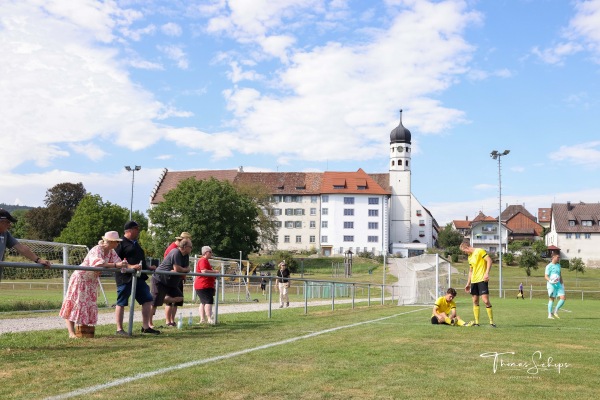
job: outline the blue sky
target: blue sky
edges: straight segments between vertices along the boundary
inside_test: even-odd
[[[356,171],[359,167],[370,173],[387,172],[389,133],[398,123],[398,109],[403,108],[403,125],[412,131],[412,192],[442,225],[454,219],[473,218],[480,210],[494,217],[498,215],[498,163],[490,158],[490,151],[511,149],[502,162],[502,204],[524,204],[531,213],[554,202],[600,202],[600,1],[521,0],[469,1],[222,0],[184,1],[1,0],[0,5],[0,126],[4,151],[0,168],[0,202],[41,207],[47,189],[60,182],[82,182],[89,192],[129,208],[132,175],[123,166],[143,166],[135,176],[134,210],[148,210],[150,194],[163,168],[171,170],[232,169],[243,166],[245,171]]]

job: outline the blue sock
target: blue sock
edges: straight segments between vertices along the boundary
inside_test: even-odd
[[[553,300],[549,300],[548,305],[548,313],[551,314],[552,312],[553,304]]]
[[[566,300],[560,299],[557,304],[555,311],[556,314],[558,311],[563,305],[565,301]]]

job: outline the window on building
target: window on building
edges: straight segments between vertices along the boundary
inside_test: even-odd
[[[407,160],[406,159],[405,164],[408,168],[409,164],[409,161]]]
[[[416,214],[417,216],[421,216],[422,214],[422,210],[416,210]]]
[[[327,203],[329,199],[329,196],[327,195],[323,195],[321,198],[322,203]]]
[[[312,228],[316,228],[316,221],[310,221],[309,223],[309,227]]]
[[[328,228],[328,221],[322,221],[321,227],[324,228]]]
[[[591,239],[591,234],[589,233],[585,233],[584,236],[585,239]]]
[[[291,208],[286,208],[285,211],[285,215],[293,215],[293,209]]]
[[[274,221],[274,223],[275,227],[280,228],[281,228],[282,224],[282,222],[280,221]]]
[[[276,216],[282,215],[282,209],[278,208],[274,208],[276,209],[273,209],[273,214]]]
[[[328,208],[323,208],[322,211],[322,215],[328,215]]]
[[[353,229],[354,227],[354,222],[350,221],[345,221],[344,224],[344,229]]]
[[[309,236],[309,242],[311,243],[315,243],[316,241],[316,236],[312,235],[314,236]]]
[[[302,241],[301,239],[301,235],[297,235],[296,238],[296,243],[301,243]]]
[[[304,209],[299,208],[295,208],[297,209],[294,209],[294,215],[304,215]]]
[[[289,235],[285,235],[284,238],[284,243],[290,243],[290,237]]]
[[[354,204],[354,202],[355,198],[353,197],[344,197],[344,204]]]
[[[278,235],[275,235],[274,238],[275,243],[278,243],[279,239]]]
[[[371,205],[375,205],[379,204],[379,198],[375,197],[369,197],[368,200],[368,204]]]
[[[425,235],[425,231],[421,230],[419,232],[419,236],[422,237],[426,236]]]
[[[566,239],[571,239],[572,238],[572,234],[571,233],[567,233],[566,235]]]
[[[592,221],[590,220],[583,220],[581,223],[582,226],[591,227],[592,225]]]
[[[294,226],[294,222],[292,221],[285,221],[285,228],[293,228]]]
[[[369,209],[368,212],[368,216],[373,217],[377,217],[378,215],[378,211],[380,210],[376,209]]]
[[[318,201],[318,196],[311,196],[311,203],[317,203]]]
[[[295,221],[294,224],[294,228],[302,228],[302,221]]]
[[[323,243],[327,243],[328,241],[328,236],[324,235],[326,236],[322,236],[321,238],[321,242]]]
[[[425,226],[425,220],[419,220],[419,226]]]
[[[576,222],[575,220],[569,220],[569,226],[575,226]]]
[[[310,215],[312,216],[316,215],[317,211],[316,210],[318,209],[314,208],[310,208]]]
[[[368,229],[378,229],[378,222],[368,222]]]
[[[368,242],[371,243],[377,243],[378,241],[378,236],[368,236]]]
[[[292,196],[285,196],[284,198],[284,202],[288,203],[292,202]]]
[[[575,239],[580,239],[581,238],[581,234],[580,233],[576,233],[575,235]]]
[[[354,209],[344,209],[344,215],[347,216],[353,216],[354,214]]]
[[[347,235],[343,236],[343,241],[346,242],[353,242],[354,240],[354,236],[352,235]]]

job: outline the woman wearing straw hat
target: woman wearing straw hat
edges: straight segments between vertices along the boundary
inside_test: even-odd
[[[97,322],[98,315],[97,300],[98,277],[100,276],[100,272],[77,270],[71,275],[67,292],[64,299],[59,315],[65,320],[70,339],[77,337],[75,330],[75,324],[79,325],[94,326]],[[108,231],[102,238],[98,244],[90,250],[81,264],[81,266],[105,268],[128,268],[127,263],[122,262],[114,250],[122,239],[119,238],[119,234],[115,231]]]

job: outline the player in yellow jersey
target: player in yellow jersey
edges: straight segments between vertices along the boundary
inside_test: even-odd
[[[455,289],[449,288],[444,296],[442,296],[437,299],[433,308],[433,312],[431,318],[431,324],[442,324],[462,326],[470,326],[470,323],[466,324],[457,314],[456,309],[456,305],[453,299],[455,298],[457,293]]]
[[[484,249],[471,247],[468,242],[463,242],[460,246],[461,251],[465,252],[468,256],[468,261],[470,266],[467,283],[464,290],[472,295],[473,305],[473,311],[475,320],[473,326],[479,326],[479,296],[483,300],[489,318],[490,326],[495,328],[496,326],[493,320],[492,306],[489,300],[489,287],[488,289],[489,273],[491,268],[492,262],[491,258]]]

